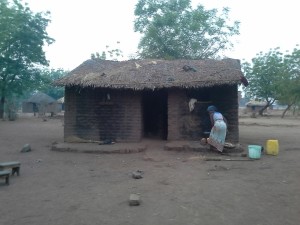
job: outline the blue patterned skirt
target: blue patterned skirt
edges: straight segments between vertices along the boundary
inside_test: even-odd
[[[208,143],[214,147],[219,151],[222,152],[224,147],[226,135],[227,127],[226,123],[222,120],[216,120],[213,127],[211,130],[209,138],[207,141]]]

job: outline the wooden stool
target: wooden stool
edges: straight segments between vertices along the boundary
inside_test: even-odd
[[[0,171],[5,169],[10,168],[12,169],[12,174],[13,176],[16,172],[19,177],[20,173],[20,167],[21,163],[16,161],[11,161],[13,162],[6,162],[0,163]]]
[[[0,171],[0,177],[4,177],[5,178],[5,182],[8,186],[9,185],[9,181],[10,171],[5,170],[1,170],[3,171]]]

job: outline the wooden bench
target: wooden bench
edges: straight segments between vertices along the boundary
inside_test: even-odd
[[[12,170],[12,174],[13,176],[16,172],[18,177],[20,174],[20,167],[21,163],[16,161],[11,161],[13,162],[6,162],[0,163],[0,171],[2,171],[6,169],[11,168]]]
[[[0,177],[4,177],[5,178],[5,182],[8,186],[9,185],[9,181],[10,171],[4,170],[2,171],[0,171]]]

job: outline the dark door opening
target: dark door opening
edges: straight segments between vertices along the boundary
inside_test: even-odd
[[[167,120],[168,120],[167,113],[168,115],[167,104],[167,91],[165,90],[160,90],[158,91],[144,91],[143,94],[142,102],[143,110],[143,119],[144,137],[149,138],[154,138],[166,140],[167,138],[168,125]]]

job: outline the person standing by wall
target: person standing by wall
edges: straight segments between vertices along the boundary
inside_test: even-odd
[[[221,154],[223,151],[227,130],[227,122],[225,118],[221,113],[217,111],[217,107],[216,107],[212,105],[208,107],[207,110],[209,114],[212,126],[212,128],[208,140],[207,138],[207,143],[214,149],[220,152]]]

